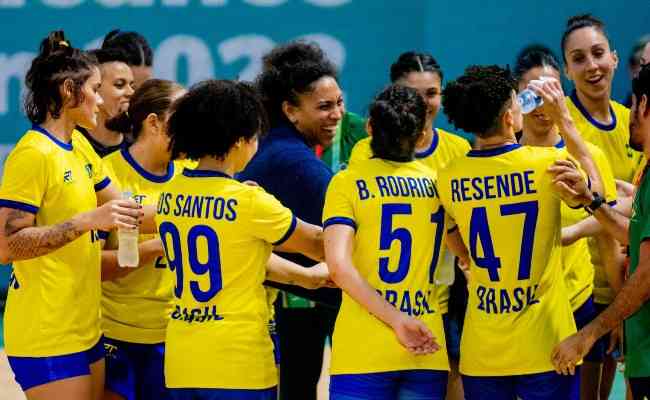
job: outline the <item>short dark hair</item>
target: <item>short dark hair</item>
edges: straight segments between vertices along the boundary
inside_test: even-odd
[[[276,47],[263,57],[263,69],[256,79],[255,83],[261,95],[272,127],[284,124],[290,124],[282,109],[282,104],[285,100],[294,105],[298,105],[298,95],[309,93],[314,90],[313,83],[324,77],[330,77],[337,79],[336,67],[327,59],[322,50],[317,44],[299,41],[295,41]]]
[[[370,147],[375,157],[393,161],[408,161],[413,159],[416,143],[423,131],[426,118],[426,105],[421,95],[414,89],[400,85],[394,84],[385,89],[377,96],[369,107],[369,122],[372,132]]]
[[[153,52],[148,42],[142,35],[137,32],[131,31],[123,31],[116,29],[111,31],[105,36],[101,47],[102,49],[117,48],[122,50],[126,54],[127,60],[127,64],[130,66],[142,66],[151,67],[153,64]]]
[[[412,51],[408,51],[401,54],[395,62],[391,65],[390,72],[390,80],[394,83],[408,74],[412,72],[432,72],[438,75],[441,81],[443,80],[443,73],[440,66],[433,56],[427,53],[420,53]]]
[[[638,75],[632,80],[632,92],[635,96],[638,102],[644,94],[650,102],[650,64],[646,64],[641,67]]]
[[[480,137],[492,137],[499,125],[499,120],[504,111],[511,103],[512,94],[516,87],[516,82],[509,70],[496,65],[486,66],[473,65],[466,68],[463,75],[447,84],[442,92],[442,104],[449,121],[456,127],[468,132],[473,133]]]
[[[188,92],[174,103],[168,123],[168,133],[171,139],[170,145],[173,160],[184,154],[189,158],[196,160],[206,156],[211,156],[222,160],[237,141],[241,138],[249,140],[267,130],[267,121],[265,111],[259,96],[254,87],[244,82],[221,80],[207,80],[192,86]]]
[[[566,27],[561,39],[561,48],[564,62],[567,61],[565,52],[567,39],[573,32],[581,28],[590,27],[602,33],[607,40],[610,40],[606,32],[604,22],[590,14],[581,14],[569,18],[567,22]]]
[[[172,97],[177,91],[182,89],[182,86],[169,80],[151,79],[144,82],[134,93],[129,102],[128,110],[119,114],[105,123],[106,127],[112,131],[131,134],[132,139],[136,141],[141,131],[144,120],[152,113],[156,114],[159,118],[163,118],[170,108],[172,103]]]
[[[540,44],[534,44],[528,46],[521,50],[517,57],[513,73],[517,80],[521,80],[524,74],[526,74],[531,69],[539,67],[551,67],[560,73],[560,66],[556,56],[554,54],[548,47]]]
[[[97,67],[97,62],[95,58],[84,51],[72,47],[71,43],[65,38],[64,31],[58,30],[52,32],[41,41],[39,53],[33,60],[25,78],[25,83],[28,90],[24,102],[24,108],[27,116],[32,123],[39,124],[44,122],[49,114],[56,119],[60,118],[64,104],[59,89],[62,84],[68,80],[72,84],[71,88],[74,100],[73,107],[77,106],[85,100],[81,89],[92,73],[93,67]]]

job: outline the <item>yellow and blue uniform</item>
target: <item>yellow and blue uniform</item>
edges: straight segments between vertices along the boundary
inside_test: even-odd
[[[368,160],[351,163],[347,169],[336,174],[328,188],[323,214],[324,228],[340,223],[356,229],[352,262],[359,272],[378,293],[402,312],[419,319],[427,325],[442,347],[437,353],[416,357],[399,343],[393,331],[345,293],[334,329],[331,368],[332,382],[329,390],[335,396],[354,391],[355,383],[350,381],[349,376],[361,376],[363,381],[369,374],[403,372],[418,370],[438,372],[430,377],[431,381],[446,382],[446,372],[449,368],[444,342],[443,327],[433,280],[445,234],[445,213],[440,204],[434,182],[436,174],[419,162],[394,162],[372,157]],[[358,332],[368,332],[361,340]],[[387,376],[385,380],[393,380],[394,376]],[[372,389],[365,387],[364,393]]]
[[[629,144],[629,126],[630,110],[615,101],[610,100],[610,113],[613,121],[609,124],[604,124],[594,119],[580,101],[575,91],[567,97],[566,102],[577,129],[586,141],[592,143],[602,150],[610,165],[615,179],[619,179],[631,183],[642,159],[642,154],[632,149]],[[609,286],[605,270],[599,255],[595,240],[589,239],[589,247],[595,270],[594,281],[594,301],[599,304],[610,304],[614,297],[614,292]]]
[[[269,314],[266,292],[263,286],[267,264],[273,245],[281,243],[291,235],[297,222],[293,214],[276,199],[260,188],[243,184],[220,172],[184,169],[183,173],[170,181],[160,196],[156,220],[165,249],[169,268],[175,274],[174,305],[166,335],[165,376],[167,387],[177,390],[201,389],[259,391],[274,393],[277,377],[271,341],[267,325]]]
[[[438,171],[444,167],[451,161],[466,154],[470,149],[469,143],[461,137],[438,128],[434,128],[434,133],[430,147],[423,151],[415,153],[415,159],[433,171]],[[355,145],[350,156],[349,165],[352,166],[357,162],[367,160],[373,157],[373,154],[370,145],[371,138],[369,137],[361,140]],[[445,285],[440,285],[435,288],[438,294],[438,300],[441,314],[445,315],[448,311],[449,291],[449,286]],[[446,257],[446,246],[442,247],[439,263],[439,267],[444,262],[453,262],[453,259]]]
[[[106,337],[105,344],[107,354],[106,371],[106,387],[126,399],[149,398],[163,399],[168,398],[164,383],[163,369],[164,343],[167,325],[172,307],[173,275],[167,268],[165,256],[161,256],[152,261],[141,265],[124,277],[102,283],[102,328]],[[125,191],[132,193],[132,198],[141,205],[156,205],[160,194],[167,183],[182,170],[182,162],[170,162],[165,175],[154,175],[143,168],[133,157],[127,148],[123,147],[120,151],[113,152],[103,160],[110,171],[112,179]],[[105,249],[117,249],[118,243],[117,232],[113,231],[108,237]],[[140,242],[156,238],[156,234],[142,234],[138,237]]]
[[[62,376],[42,378],[34,366],[26,368],[27,378],[20,376],[24,357],[45,359],[59,356],[81,354],[95,348],[100,340],[100,297],[101,293],[100,272],[100,245],[96,232],[87,232],[68,244],[43,256],[13,262],[14,271],[8,295],[5,317],[5,348],[12,361],[12,367],[23,389],[50,381],[88,373],[88,364],[103,356],[103,349],[89,358],[85,356],[72,360],[87,364],[73,371],[61,372]],[[110,181],[99,158],[84,137],[79,132],[73,131],[70,143],[62,142],[40,126],[34,125],[19,141],[6,160],[0,194],[0,206],[34,213],[36,226],[50,226],[59,224],[79,214],[93,210],[97,207],[96,193],[109,185]]]
[[[466,378],[470,393],[478,393],[491,387],[498,393],[508,392],[526,398],[509,377],[549,373],[544,379],[566,380],[555,384],[557,398],[569,398],[573,377],[561,377],[553,372],[550,356],[552,349],[563,339],[576,331],[563,276],[560,235],[560,201],[553,193],[551,176],[545,171],[556,159],[565,158],[560,150],[553,148],[536,148],[512,144],[488,150],[471,150],[466,157],[456,159],[439,173],[438,188],[444,208],[456,223],[471,255],[471,279],[469,283],[469,300],[461,342],[460,371]],[[529,383],[531,390],[536,385]]]

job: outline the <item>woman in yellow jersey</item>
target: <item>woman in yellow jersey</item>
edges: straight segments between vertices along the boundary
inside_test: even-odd
[[[260,188],[237,182],[232,176],[245,167],[257,150],[258,134],[265,130],[266,118],[262,104],[255,90],[244,83],[212,80],[198,84],[177,101],[168,124],[173,159],[182,154],[198,162],[197,169],[187,169],[170,181],[160,196],[156,220],[167,258],[168,267],[175,274],[174,305],[166,333],[165,376],[166,385],[175,399],[275,399],[277,378],[271,342],[267,326],[269,312],[263,283],[266,273],[266,265],[273,247],[283,251],[300,252],[314,259],[323,259],[322,228],[300,221],[276,199]]]
[[[616,179],[631,183],[642,154],[630,148],[628,128],[629,122],[629,110],[611,99],[611,88],[614,72],[618,65],[618,58],[616,51],[612,50],[602,21],[590,15],[579,15],[569,19],[561,43],[567,77],[574,83],[575,89],[567,99],[567,104],[577,128],[585,140],[598,146],[605,154],[611,166]],[[619,274],[607,274],[602,261],[595,258],[594,300],[600,313],[612,300],[616,291],[621,287],[623,280],[623,267],[618,267]],[[612,357],[606,355],[602,373],[600,397],[607,398],[612,387],[616,363]]]
[[[475,148],[466,155],[453,161],[439,173],[438,186],[441,201],[450,217],[455,221],[471,255],[471,278],[469,282],[469,300],[461,341],[460,368],[465,396],[470,400],[521,399],[530,400],[576,398],[574,378],[557,375],[550,360],[550,351],[559,341],[576,330],[563,278],[560,236],[560,202],[554,193],[553,181],[548,169],[555,163],[560,163],[556,168],[576,169],[573,163],[562,159],[567,156],[555,148],[535,148],[519,145],[514,134],[522,128],[521,108],[516,99],[516,83],[509,70],[494,66],[469,66],[461,77],[447,84],[442,94],[445,113],[456,127],[476,134]],[[540,85],[532,87],[543,99],[549,113],[560,129],[570,152],[586,170],[595,191],[602,192],[601,180],[587,149],[568,116],[559,82],[550,77]],[[575,184],[581,187],[587,184],[581,180]]]
[[[83,136],[73,128],[79,125],[93,130],[97,123],[100,75],[96,61],[85,53],[70,46],[62,31],[55,31],[42,41],[39,55],[34,60],[26,76],[28,92],[25,104],[27,115],[34,125],[20,140],[6,161],[0,194],[0,223],[4,228],[0,236],[0,263],[13,262],[14,272],[8,296],[5,318],[5,341],[9,362],[18,382],[26,393],[28,399],[46,399],[99,400],[103,394],[104,378],[104,352],[100,329],[100,244],[96,231],[135,227],[142,212],[136,202],[118,199],[119,193],[107,176],[101,161]]]
[[[164,400],[169,398],[164,382],[163,365],[165,331],[171,308],[173,282],[165,262],[162,244],[157,235],[147,234],[140,235],[138,268],[122,268],[118,265],[117,254],[118,240],[116,231],[109,233],[102,255],[102,327],[105,337],[106,359],[106,393],[103,399],[157,399]],[[182,165],[171,161],[166,124],[169,108],[174,100],[182,95],[184,90],[181,86],[170,81],[153,79],[145,82],[134,94],[127,109],[105,123],[108,130],[131,135],[134,140],[133,144],[107,156],[104,161],[114,180],[122,190],[130,192],[135,201],[143,205],[155,205],[166,183],[182,170]]]
[[[368,126],[374,157],[354,164],[334,177],[328,188],[323,216],[325,230],[326,258],[334,280],[344,291],[343,301],[334,329],[331,368],[330,398],[335,400],[370,399],[445,399],[449,365],[444,343],[443,324],[433,281],[445,230],[445,213],[440,204],[434,183],[435,173],[414,158],[416,142],[421,139],[426,117],[426,104],[415,89],[393,84],[380,94],[370,106]],[[358,337],[360,330],[367,333],[363,338]]]
[[[596,317],[597,313],[593,300],[593,288],[594,268],[589,251],[589,247],[586,238],[562,249],[562,257],[566,284],[577,329],[580,329]],[[560,69],[558,61],[547,47],[533,45],[523,50],[518,56],[514,71],[518,80],[519,90],[524,90],[530,81],[549,76],[560,81]],[[557,126],[542,105],[523,117],[523,134],[520,140],[520,144],[534,146],[566,148]],[[600,370],[604,358],[607,342],[602,338],[591,350],[584,359],[584,363],[580,368],[580,398],[584,400],[598,399]],[[611,203],[615,203],[616,195],[616,185],[610,165],[602,150],[590,143],[587,144],[603,180],[607,200]],[[588,217],[588,213],[582,209],[574,210],[563,204],[561,209],[562,227],[568,226]],[[599,243],[608,244],[614,251],[617,245],[609,238],[602,238]]]
[[[433,56],[427,53],[408,51],[400,55],[390,68],[390,78],[392,82],[416,89],[421,95],[425,101],[427,108],[423,133],[416,146],[415,158],[433,170],[438,171],[454,159],[465,155],[470,149],[469,143],[459,136],[434,127],[434,123],[440,108],[443,75],[443,71]],[[450,288],[447,282],[437,286],[439,304],[444,323],[447,349],[450,360],[450,372],[448,385],[447,399],[451,400],[462,399],[462,384],[458,370],[460,338],[460,333],[464,311],[461,305],[465,300],[461,298],[453,302],[456,306],[448,314],[449,308]],[[350,160],[351,164],[361,160],[366,160],[372,156],[369,137],[360,141],[354,148]],[[453,257],[448,257],[443,246],[439,263],[446,263],[443,268],[453,268]]]

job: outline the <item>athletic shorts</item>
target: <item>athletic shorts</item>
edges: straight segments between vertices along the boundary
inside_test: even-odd
[[[173,400],[276,400],[277,396],[277,387],[271,387],[273,388],[256,390],[254,389],[249,390],[239,389],[188,389],[184,388],[178,389],[169,389],[169,391]]]
[[[490,377],[462,376],[463,387],[466,400],[515,400],[519,398],[523,400],[579,400],[579,394],[575,390],[575,381],[579,375],[561,375],[553,371],[540,373],[523,375]]]
[[[75,353],[57,356],[41,357],[19,357],[9,356],[8,360],[16,380],[24,391],[34,387],[56,381],[79,376],[90,375],[90,365],[104,358],[104,350],[103,337],[98,342],[88,350]]]
[[[125,342],[105,337],[106,365],[106,375],[105,388],[120,395],[126,400],[147,399],[166,400],[170,399],[169,390],[165,388],[164,373],[164,355],[165,347],[164,343],[152,344],[142,344]]]
[[[332,375],[330,379],[330,400],[445,400],[448,376],[448,371],[420,370],[405,370],[399,371],[359,374],[350,374]]]

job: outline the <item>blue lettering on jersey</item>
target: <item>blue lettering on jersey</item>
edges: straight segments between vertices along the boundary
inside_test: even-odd
[[[190,218],[200,218],[204,219],[211,218],[218,220],[224,219],[231,222],[235,220],[237,216],[236,206],[238,205],[237,199],[226,199],[222,197],[206,196],[200,196],[177,194],[174,200],[175,207],[172,213],[175,216],[180,216]],[[158,213],[168,215],[170,211],[170,200],[173,194],[167,193],[162,193],[159,199],[158,206]]]
[[[382,294],[382,291],[377,289],[379,295],[385,298],[386,301],[403,312],[411,316],[417,316],[435,313],[430,307],[427,300],[431,295],[431,291],[427,291],[426,295],[422,290],[417,290],[413,293],[409,290],[399,291],[387,289]]]
[[[360,179],[356,181],[356,184],[358,189],[359,199],[362,200],[368,199],[370,196],[370,194],[367,188],[367,185],[365,181],[361,179]]]
[[[202,308],[197,308],[189,309],[185,307],[182,308],[178,305],[176,305],[174,310],[171,315],[171,319],[182,321],[189,323],[195,322],[200,323],[223,320],[224,316],[218,315],[216,305],[209,306],[205,306]]]
[[[519,287],[512,289],[499,288],[488,288],[478,284],[476,290],[476,294],[478,298],[478,309],[488,314],[502,314],[514,312],[519,312],[523,311],[525,307],[533,305],[541,302],[535,296],[538,285],[533,286]]]
[[[532,194],[537,193],[532,175],[534,174],[534,170],[529,170],[522,172],[518,172],[502,175],[455,178],[451,179],[452,202],[458,202],[518,196],[524,194]]]
[[[392,176],[376,176],[375,180],[378,187],[380,196],[385,197],[416,197],[418,198],[427,197],[431,198],[438,197],[437,189],[432,179],[425,177],[420,177],[416,178],[412,177]]]

